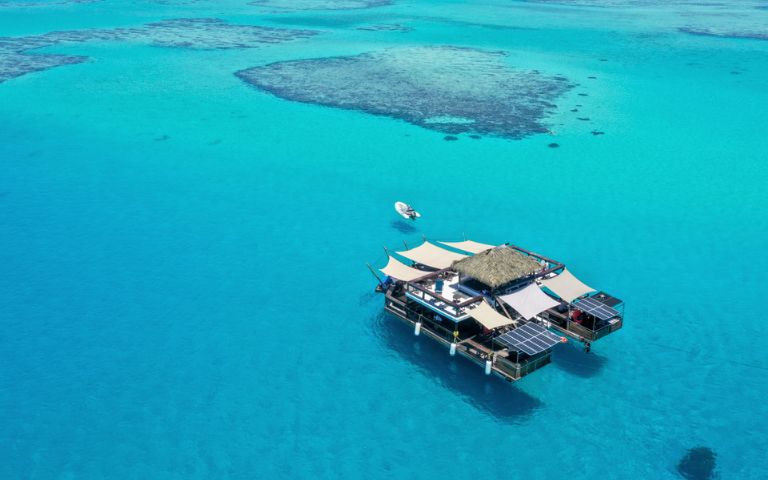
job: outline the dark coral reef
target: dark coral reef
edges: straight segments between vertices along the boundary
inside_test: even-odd
[[[507,64],[504,52],[443,46],[439,47],[404,47],[345,57],[333,57],[279,62],[240,71],[237,75],[251,85],[285,99],[397,118],[419,126],[448,134],[473,133],[515,139],[548,131],[542,120],[556,108],[552,101],[572,87],[568,81],[536,72],[513,68]]]
[[[80,63],[88,60],[88,57],[67,55],[39,53],[34,50],[61,44],[82,43],[92,41],[130,41],[147,43],[155,46],[204,49],[250,48],[308,37],[317,33],[312,31],[229,24],[222,20],[202,18],[203,19],[176,19],[157,22],[134,28],[95,29],[52,32],[40,35],[21,37],[0,37],[0,82],[32,72],[44,70],[58,66]]]

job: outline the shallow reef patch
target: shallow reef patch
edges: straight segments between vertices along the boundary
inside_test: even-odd
[[[677,471],[685,478],[689,480],[707,480],[715,478],[716,468],[716,454],[712,449],[703,446],[700,446],[689,449],[681,459],[677,466]]]
[[[378,24],[376,25],[368,25],[355,28],[362,31],[394,31],[406,33],[414,30],[410,27],[399,24]]]
[[[394,48],[355,56],[322,58],[279,62],[240,71],[236,74],[250,85],[284,99],[397,118],[422,127],[448,134],[472,133],[515,139],[548,131],[542,120],[556,108],[552,101],[571,88],[571,83],[541,73],[514,68],[506,64],[505,52],[446,46]]]
[[[49,1],[41,0],[14,0],[6,1],[0,0],[0,8],[27,8],[42,7],[61,6],[92,3],[94,3],[102,0],[53,0]]]
[[[483,375],[479,367],[466,359],[458,356],[453,361],[445,361],[446,351],[440,344],[423,337],[414,337],[413,330],[388,313],[380,312],[370,319],[370,331],[374,333],[384,351],[393,352],[413,366],[417,373],[449,390],[458,394],[466,403],[491,416],[496,420],[505,424],[520,424],[527,421],[536,411],[547,406],[542,401],[514,385]]]
[[[724,38],[745,39],[768,40],[768,27],[748,29],[747,28],[737,29],[722,29],[711,27],[692,27],[682,27],[678,29],[681,32],[693,35],[702,36],[706,36]]]
[[[318,33],[310,30],[287,29],[247,25],[234,25],[219,19],[176,19],[147,24],[144,29],[148,34],[139,36],[138,40],[146,39],[155,45],[173,47],[204,49],[255,48],[266,44],[273,44],[311,37]]]
[[[21,76],[25,74],[45,70],[59,66],[77,64],[87,61],[87,57],[80,56],[58,55],[41,54],[37,55],[32,55],[6,50],[0,44],[0,83],[13,78]]]
[[[157,22],[134,28],[124,28],[58,31],[39,35],[22,37],[0,37],[0,83],[25,74],[64,65],[86,62],[88,57],[37,53],[33,50],[62,44],[81,43],[92,41],[131,41],[165,47],[205,49],[255,48],[267,44],[271,44],[309,37],[318,33],[313,31],[230,24],[220,19],[200,18],[196,19],[175,19]]]

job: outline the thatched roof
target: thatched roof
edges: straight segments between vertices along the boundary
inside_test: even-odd
[[[467,258],[455,261],[452,266],[457,272],[471,277],[493,288],[499,287],[515,280],[532,274],[541,270],[541,265],[534,259],[506,245],[503,245]]]

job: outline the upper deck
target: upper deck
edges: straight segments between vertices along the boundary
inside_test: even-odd
[[[482,297],[468,295],[459,289],[459,283],[460,277],[458,273],[448,270],[435,273],[418,281],[406,283],[406,296],[432,310],[456,322],[469,318],[468,310],[474,304],[482,299]]]
[[[415,303],[439,318],[446,319],[458,325],[478,316],[473,310],[484,301],[513,322],[537,322],[557,330],[579,341],[590,342],[603,337],[621,328],[623,324],[623,302],[602,292],[595,294],[595,290],[580,281],[561,263],[519,247],[504,245],[497,247],[470,241],[446,244],[454,248],[467,248],[466,254],[450,250],[434,243],[425,242],[418,247],[397,253],[413,262],[408,266],[390,256],[390,263],[381,271],[401,283],[406,301]]]

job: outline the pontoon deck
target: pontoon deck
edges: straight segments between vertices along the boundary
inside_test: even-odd
[[[466,240],[462,242],[425,242],[418,247],[388,254],[388,264],[380,271],[386,275],[377,288],[385,297],[385,310],[412,327],[416,335],[423,334],[449,347],[452,356],[457,353],[484,367],[486,374],[495,374],[509,381],[517,380],[549,363],[554,348],[568,340],[559,333],[583,343],[588,351],[593,342],[621,328],[623,324],[623,301],[603,292],[597,292],[573,276],[563,264],[521,248],[507,244],[496,246]]]

